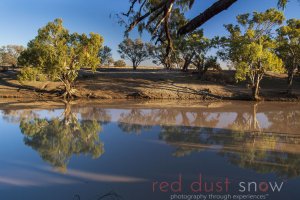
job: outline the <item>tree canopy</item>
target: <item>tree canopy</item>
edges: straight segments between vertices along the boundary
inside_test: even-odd
[[[119,44],[119,48],[118,52],[120,53],[122,59],[127,59],[131,61],[133,65],[133,69],[136,70],[138,66],[139,66],[141,62],[146,60],[149,56],[147,46],[141,39],[131,40],[129,37]]]
[[[104,65],[110,66],[113,62],[114,64],[113,56],[112,58],[111,48],[107,46],[105,46],[101,48],[99,52],[99,56],[101,64]]]
[[[286,25],[281,27],[277,30],[278,35],[276,39],[278,45],[277,49],[277,53],[284,63],[284,65],[288,73],[288,92],[291,92],[292,88],[293,79],[295,71],[300,65],[300,20],[298,19],[289,19],[291,20],[287,20]]]
[[[249,13],[237,16],[237,25],[230,24],[225,26],[229,33],[229,37],[225,38],[225,50],[219,54],[224,58],[231,61],[236,70],[236,81],[250,79],[252,90],[252,95],[253,99],[258,99],[260,82],[267,71],[278,72],[283,72],[282,61],[275,53],[276,43],[272,38],[271,32],[275,26],[279,25],[284,21],[284,17],[283,13],[274,9],[270,9],[265,12],[259,13],[255,12],[251,15]]]
[[[63,25],[63,21],[60,19],[55,19],[54,22],[50,22],[43,28],[39,29],[38,34],[35,38],[28,43],[28,48],[22,53],[19,59],[19,65],[27,66],[40,69],[41,73],[47,74],[50,77],[55,80],[59,80],[64,84],[65,88],[64,96],[68,98],[72,97],[74,95],[75,91],[73,84],[78,75],[78,70],[82,68],[90,68],[95,71],[100,62],[98,56],[98,54],[103,42],[103,38],[98,34],[92,33],[88,36],[86,34],[70,33]]]
[[[216,68],[220,69],[218,62],[217,64],[217,59],[216,57],[208,56],[208,52],[214,45],[214,40],[206,38],[203,33],[203,30],[197,30],[199,31],[194,31],[194,32],[187,35],[181,39],[179,39],[178,50],[179,51],[182,58],[184,60],[183,71],[187,71],[190,64],[194,65],[198,70],[199,74],[200,79],[201,77],[202,79],[204,75],[209,68]]]
[[[166,35],[168,43],[168,47],[172,47],[172,37],[170,33],[170,19],[175,12],[183,16],[189,10],[194,7],[195,0],[166,0],[162,1],[152,0],[129,0],[130,5],[128,11],[121,15],[125,17],[120,17],[120,23],[125,24],[126,30],[125,34],[133,30],[137,25],[140,31],[144,29],[148,30],[153,37],[159,40],[162,35]],[[200,12],[197,16],[193,16],[192,19],[188,20],[183,24],[178,27],[176,31],[178,36],[187,34],[192,32],[198,28],[206,22],[223,11],[231,7],[238,0],[218,0],[211,5],[202,12]],[[278,3],[278,7],[284,8],[288,1],[286,0],[276,0]],[[157,27],[153,29],[149,29],[150,26]],[[157,33],[158,29],[162,32]]]

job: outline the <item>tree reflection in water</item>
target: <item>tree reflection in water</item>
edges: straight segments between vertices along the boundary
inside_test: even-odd
[[[300,115],[299,104],[271,104],[252,104],[248,102],[244,104],[216,104],[193,108],[181,108],[141,109],[137,108],[126,110],[120,115],[110,115],[109,110],[94,106],[82,106],[66,104],[64,113],[61,117],[47,118],[40,117],[37,112],[29,111],[15,111],[5,110],[3,118],[14,123],[19,121],[21,130],[25,137],[24,140],[27,145],[38,151],[42,158],[61,170],[65,170],[72,155],[87,154],[95,158],[101,156],[104,152],[103,144],[100,140],[98,134],[101,130],[101,125],[111,122],[112,116],[117,117],[119,127],[123,132],[139,134],[151,129],[155,126],[159,128],[159,139],[176,148],[172,156],[181,157],[187,156],[193,152],[212,151],[225,158],[231,163],[240,167],[254,170],[261,173],[274,173],[288,177],[300,176],[300,128]]]
[[[125,123],[127,128],[121,130],[133,133],[138,125],[139,131],[146,127],[148,130],[150,125],[155,126],[161,122],[165,121],[164,125],[160,125],[160,130],[159,139],[163,140],[168,144],[177,148],[172,156],[181,157],[186,156],[194,152],[214,150],[221,156],[225,157],[229,162],[242,168],[252,169],[261,173],[268,173],[272,172],[284,177],[293,177],[300,176],[300,134],[295,134],[295,129],[297,130],[300,126],[300,110],[287,109],[283,112],[277,111],[263,110],[263,113],[269,123],[269,127],[262,127],[258,118],[259,104],[253,104],[242,110],[238,110],[234,111],[236,118],[224,128],[216,128],[218,123],[222,122],[222,114],[199,110],[188,113],[177,110],[158,109],[147,112],[137,109],[133,110],[120,118],[119,125],[124,126]],[[282,133],[269,130],[288,131]],[[279,121],[284,118],[283,126]],[[176,126],[173,124],[182,124],[182,126]],[[289,127],[287,130],[285,126]]]
[[[149,121],[150,119],[151,121],[152,116],[151,114],[143,112],[143,110],[139,109],[133,109],[128,113],[121,113],[119,121],[118,126],[123,132],[128,133],[134,133],[138,135],[142,133],[144,131],[151,129],[152,127],[151,125],[147,125]],[[134,123],[137,121],[139,121],[139,123]]]
[[[39,153],[43,160],[48,162],[57,169],[61,171],[66,171],[70,159],[72,155],[86,154],[90,155],[94,158],[100,157],[104,152],[104,145],[100,140],[98,134],[101,130],[101,125],[95,120],[79,120],[76,114],[72,113],[70,104],[67,103],[62,117],[55,117],[50,119],[34,117],[33,119],[23,118],[20,123],[20,128],[25,137],[24,140],[25,144],[31,147]]]

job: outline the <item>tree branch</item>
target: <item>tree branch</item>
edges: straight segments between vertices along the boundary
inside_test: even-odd
[[[219,0],[210,7],[206,9],[206,10],[196,17],[189,22],[178,30],[178,35],[184,35],[193,31],[202,25],[207,21],[216,15],[223,11],[227,9],[238,0]]]
[[[126,31],[126,33],[130,32],[135,26],[148,17],[154,12],[163,7],[166,3],[166,1],[164,1],[155,7],[151,9],[150,10],[150,11],[141,16],[141,13],[138,14],[138,18],[136,19],[131,23]]]

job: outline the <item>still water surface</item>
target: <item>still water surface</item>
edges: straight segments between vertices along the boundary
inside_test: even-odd
[[[224,199],[226,194],[249,195],[259,195],[267,199],[278,199],[298,200],[300,196],[300,103],[263,103],[257,104],[246,102],[204,103],[198,106],[152,106],[141,104],[137,106],[125,103],[116,105],[90,104],[69,104],[53,106],[46,109],[38,103],[28,105],[0,106],[0,198],[9,200],[22,199],[61,199],[65,200],[79,199],[88,200],[105,199],[146,200],[175,199],[174,195],[187,195],[176,198],[187,199],[188,195],[211,194],[218,195]],[[271,190],[274,183],[283,184],[280,192]],[[202,174],[202,185],[196,183],[191,190],[191,184],[200,179]],[[248,181],[253,183],[248,189]],[[230,182],[226,188],[226,179]]]

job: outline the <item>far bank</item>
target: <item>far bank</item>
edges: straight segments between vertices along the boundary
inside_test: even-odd
[[[200,80],[197,73],[193,72],[183,72],[179,70],[171,70],[148,68],[141,68],[135,72],[129,68],[103,68],[98,70],[94,73],[88,70],[81,70],[75,86],[77,90],[75,98],[92,99],[165,99],[188,100],[251,100],[251,90],[247,82],[236,83],[234,79],[234,71],[227,70],[220,72],[209,71],[204,79]],[[60,99],[63,89],[63,85],[59,82],[53,82],[49,81],[43,82],[37,81],[20,83],[17,79],[17,71],[8,71],[6,72],[0,72],[0,98],[4,98],[37,99],[41,100]],[[260,89],[260,95],[263,101],[299,101],[300,93],[300,79],[299,75],[295,76],[293,92],[290,96],[286,93],[287,87],[286,75],[280,74],[268,73],[263,80]]]

